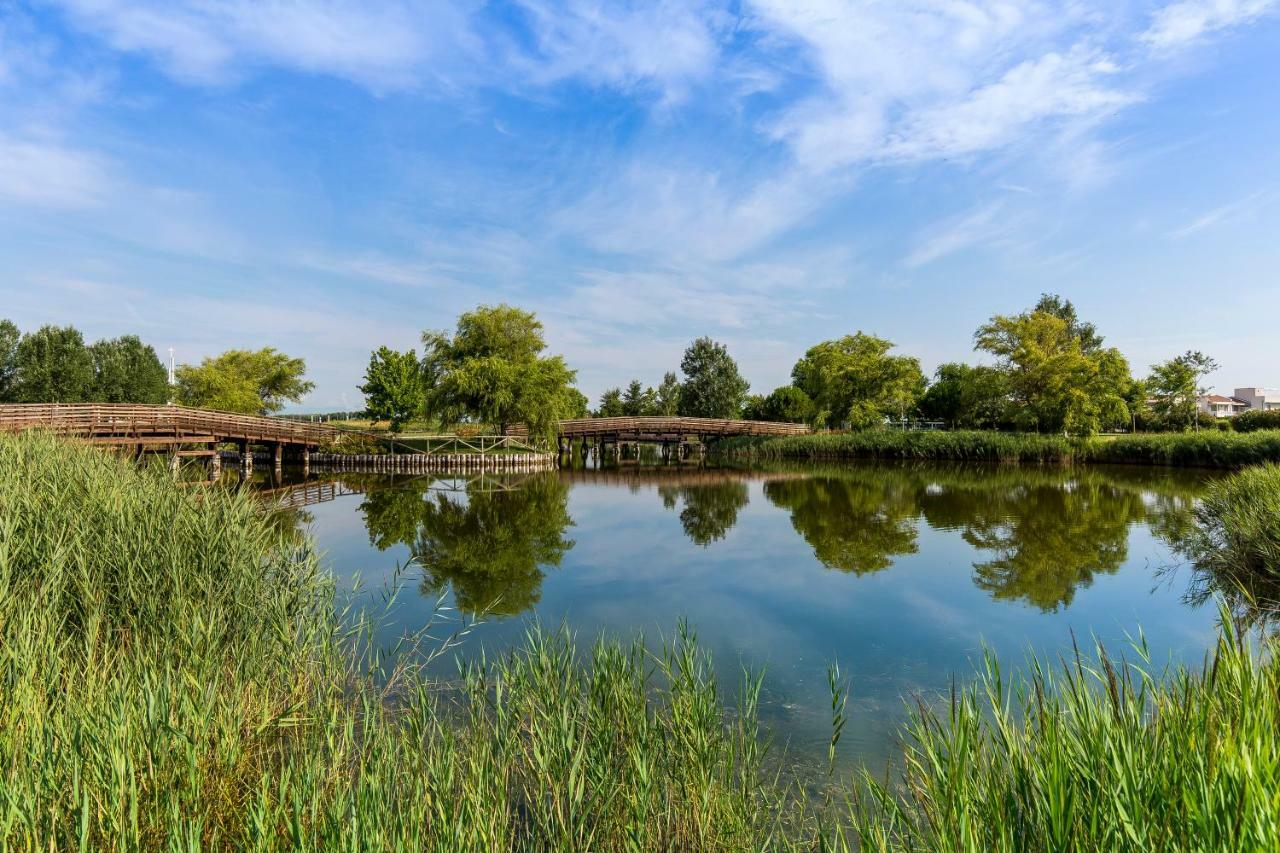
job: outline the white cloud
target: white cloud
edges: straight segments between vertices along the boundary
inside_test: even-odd
[[[303,72],[329,74],[378,89],[414,86],[433,70],[428,61],[475,46],[467,27],[465,5],[446,2],[390,0],[226,0],[214,3],[191,0],[59,0],[73,22],[99,35],[116,49],[150,54],[165,70],[182,79],[205,83],[220,82],[241,75],[246,65],[275,65]]]
[[[1014,226],[1013,218],[1002,204],[997,203],[984,206],[934,227],[903,260],[903,265],[910,269],[919,268],[949,255],[980,245],[992,243],[1006,237]]]
[[[100,203],[110,187],[106,164],[100,155],[64,144],[57,140],[35,136],[17,137],[0,133],[0,200],[39,207],[64,209],[90,207]]]
[[[1266,193],[1258,191],[1236,201],[1213,208],[1182,226],[1169,232],[1167,236],[1176,239],[1184,238],[1224,222],[1230,221],[1246,214],[1252,214],[1268,198]]]
[[[1182,0],[1159,9],[1153,16],[1151,26],[1141,35],[1141,39],[1156,49],[1163,50],[1181,47],[1216,31],[1248,23],[1277,9],[1277,0]]]
[[[664,1],[652,2],[605,2],[586,0],[550,4],[541,0],[519,0],[520,5],[528,12],[537,46],[534,56],[516,56],[515,63],[535,85],[571,78],[625,90],[644,85],[658,86],[668,103],[683,99],[687,85],[709,76],[719,58],[716,28],[717,13],[707,4]]]

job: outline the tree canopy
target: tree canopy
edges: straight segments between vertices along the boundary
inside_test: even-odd
[[[859,332],[812,346],[792,369],[793,384],[807,394],[815,406],[814,422],[819,425],[838,426],[848,423],[853,428],[864,428],[880,423],[887,417],[901,417],[912,412],[926,385],[918,360],[912,357],[889,355],[894,343],[878,337]]]
[[[736,418],[740,416],[745,398],[750,386],[740,373],[737,364],[730,356],[725,346],[704,336],[694,341],[685,351],[680,367],[686,378],[679,388],[678,414],[691,417],[720,418]]]
[[[372,353],[365,374],[365,382],[359,387],[365,398],[366,410],[372,418],[389,420],[391,432],[399,432],[407,421],[423,414],[426,402],[426,394],[422,366],[414,350],[399,352],[382,345],[378,350]]]
[[[1200,351],[1188,351],[1181,355],[1154,365],[1146,385],[1153,401],[1152,407],[1156,414],[1168,423],[1177,423],[1189,428],[1198,428],[1197,399],[1200,394],[1207,393],[1208,389],[1201,386],[1201,379],[1218,368],[1217,362]]]
[[[751,420],[797,423],[806,423],[813,418],[815,411],[813,402],[802,389],[789,385],[779,387],[766,396],[755,396],[750,399],[744,411],[744,418]]]
[[[1003,371],[989,366],[977,366],[960,363],[944,363],[937,368],[933,382],[929,386],[919,403],[921,414],[927,418],[940,420],[955,428],[993,428],[999,425],[1006,415],[1007,382]]]
[[[175,372],[177,401],[185,405],[250,414],[269,414],[281,410],[287,401],[298,402],[315,386],[305,379],[305,360],[292,357],[268,347],[257,351],[229,350],[217,356],[203,359],[200,365],[180,365]]]
[[[90,397],[94,402],[121,403],[162,404],[169,400],[168,372],[153,347],[142,342],[137,336],[127,335],[112,339],[101,340],[88,347],[93,367],[93,376]]]
[[[20,338],[20,332],[17,326],[11,321],[7,319],[0,319],[0,403],[12,402],[16,401],[16,392],[17,366],[16,361],[17,349]]]
[[[1079,323],[1069,301],[1058,304],[1056,312],[1036,309],[1012,316],[996,315],[975,333],[976,348],[993,354],[1007,379],[1012,421],[1021,428],[1084,435],[1095,433],[1104,426],[1125,423],[1130,416],[1127,401],[1132,383],[1128,363],[1116,348],[1105,348],[1091,325]]]
[[[507,305],[482,306],[459,317],[455,332],[425,332],[423,364],[427,385],[427,409],[447,420],[457,420],[469,416],[504,428],[510,424],[523,423],[528,427],[530,435],[545,438],[554,435],[556,422],[581,410],[581,394],[571,387],[577,375],[560,356],[544,356],[543,327],[534,314]]]
[[[26,403],[50,402],[73,403],[90,401],[94,377],[93,360],[79,331],[72,327],[45,325],[35,332],[23,335],[17,345],[14,355],[14,372],[16,376],[15,401]]]

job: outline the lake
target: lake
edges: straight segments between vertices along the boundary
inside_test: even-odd
[[[456,654],[467,657],[500,652],[517,643],[532,622],[567,627],[585,641],[604,633],[628,638],[641,631],[653,644],[672,637],[683,618],[714,658],[728,702],[744,667],[765,671],[761,716],[778,743],[802,762],[824,758],[830,724],[826,666],[835,659],[851,680],[849,722],[840,745],[842,761],[882,765],[898,752],[896,739],[910,700],[934,701],[974,675],[986,646],[1000,656],[1007,672],[1023,666],[1029,653],[1070,654],[1073,632],[1083,648],[1096,637],[1114,652],[1127,652],[1140,629],[1156,662],[1199,662],[1215,636],[1216,609],[1187,601],[1187,581],[1171,545],[1188,525],[1193,501],[1215,474],[1203,471],[1100,467],[1070,469],[931,464],[848,463],[837,467],[730,468],[664,466],[572,471],[475,480],[356,475],[313,475],[309,487],[321,502],[292,511],[347,590],[360,578],[359,600],[374,607],[399,576],[406,587],[387,615],[384,641],[426,624],[439,597],[466,614],[486,613]]]

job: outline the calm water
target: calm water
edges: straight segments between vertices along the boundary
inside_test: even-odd
[[[738,682],[742,665],[766,669],[763,718],[797,758],[824,753],[829,730],[826,665],[835,658],[852,679],[851,718],[842,743],[846,760],[881,764],[893,753],[907,698],[944,695],[953,679],[971,678],[985,643],[1012,667],[1033,651],[1055,655],[1070,648],[1072,630],[1086,644],[1093,635],[1120,651],[1141,627],[1157,661],[1199,661],[1213,636],[1216,610],[1186,603],[1186,576],[1167,571],[1177,561],[1169,545],[1187,524],[1188,509],[1211,475],[1201,472],[1116,468],[1076,470],[929,465],[856,464],[833,468],[771,470],[655,469],[568,472],[480,481],[354,476],[341,481],[355,492],[309,506],[299,513],[333,569],[349,584],[359,575],[371,599],[411,561],[403,577],[409,586],[393,611],[387,635],[422,627],[442,591],[463,612],[492,611],[459,653],[495,652],[517,642],[531,620],[569,627],[588,640],[601,633],[670,637],[683,616],[714,656],[726,687]]]

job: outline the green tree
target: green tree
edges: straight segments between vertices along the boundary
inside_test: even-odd
[[[620,389],[616,388],[607,389],[602,395],[600,401],[600,405],[596,413],[596,417],[619,417],[624,414],[624,410],[622,400],[622,393]]]
[[[640,380],[636,379],[631,381],[622,395],[621,404],[624,415],[635,417],[655,414],[657,398],[656,392],[651,388],[644,388]]]
[[[664,374],[662,381],[656,390],[655,397],[654,414],[665,416],[675,416],[679,409],[680,385],[677,375],[669,371]]]
[[[1095,353],[1102,349],[1103,337],[1098,334],[1094,324],[1080,321],[1075,307],[1072,302],[1056,294],[1044,293],[1032,311],[1045,313],[1063,320],[1067,325],[1067,333],[1079,343],[1082,351],[1086,353]]]
[[[707,337],[703,337],[694,341],[685,351],[680,367],[686,378],[680,386],[678,413],[683,416],[727,419],[739,417],[750,384],[741,376],[737,364],[729,355],[726,347]]]
[[[143,343],[137,336],[127,335],[122,337],[97,341],[89,347],[94,376],[90,396],[94,402],[117,403],[162,404],[168,401],[170,392],[167,370],[152,346]]]
[[[925,379],[916,358],[888,354],[895,344],[887,340],[860,332],[811,347],[792,369],[793,383],[808,395],[815,407],[814,421],[819,425],[838,426],[844,424],[856,429],[874,426],[888,417],[903,417],[913,411],[925,388]]]
[[[74,328],[46,325],[35,332],[24,335],[18,343],[14,358],[16,378],[16,401],[26,403],[57,402],[65,403],[86,402],[90,397],[94,378],[93,361],[80,332]]]
[[[554,436],[557,421],[572,414],[581,402],[572,384],[576,376],[560,356],[544,356],[543,326],[533,314],[508,305],[482,306],[459,317],[455,332],[429,332],[423,333],[425,373],[428,385],[428,410],[449,421],[471,416],[504,429],[510,424],[525,423],[531,436],[545,438]]]
[[[1197,398],[1209,390],[1201,385],[1202,378],[1218,369],[1217,362],[1200,351],[1188,351],[1181,355],[1154,365],[1146,384],[1147,389],[1153,401],[1152,408],[1158,416],[1169,423],[1182,423],[1188,428],[1199,429]]]
[[[1008,393],[1005,373],[997,368],[956,363],[944,363],[937,368],[933,382],[929,386],[920,402],[921,413],[927,418],[941,420],[955,427],[970,428],[993,428],[1004,419]]]
[[[571,387],[566,392],[566,408],[564,413],[564,417],[569,418],[585,418],[589,416],[589,398],[577,388]]]
[[[175,399],[183,405],[250,414],[270,414],[282,409],[286,401],[298,402],[315,386],[305,379],[305,361],[300,358],[292,358],[268,346],[258,351],[229,350],[215,357],[206,357],[198,366],[180,365],[175,373],[176,384]]]
[[[745,419],[754,420],[795,423],[805,423],[811,420],[815,413],[814,404],[807,394],[799,388],[790,385],[778,387],[767,396],[754,396],[744,412]]]
[[[391,432],[399,432],[407,421],[422,414],[425,406],[426,398],[422,367],[414,350],[399,352],[383,346],[371,354],[369,364],[365,372],[365,382],[359,387],[365,397],[366,409],[372,418],[389,420]]]
[[[0,403],[16,402],[17,386],[17,365],[16,361],[17,349],[20,339],[20,333],[18,327],[12,322],[6,319],[0,319]]]
[[[1085,435],[1096,433],[1102,426],[1126,424],[1130,418],[1126,400],[1133,382],[1126,359],[1114,348],[1103,348],[1097,335],[1077,322],[1046,311],[1034,310],[1011,316],[997,315],[975,333],[976,347],[995,355],[1006,378],[1011,404],[1010,418],[1021,428]]]

